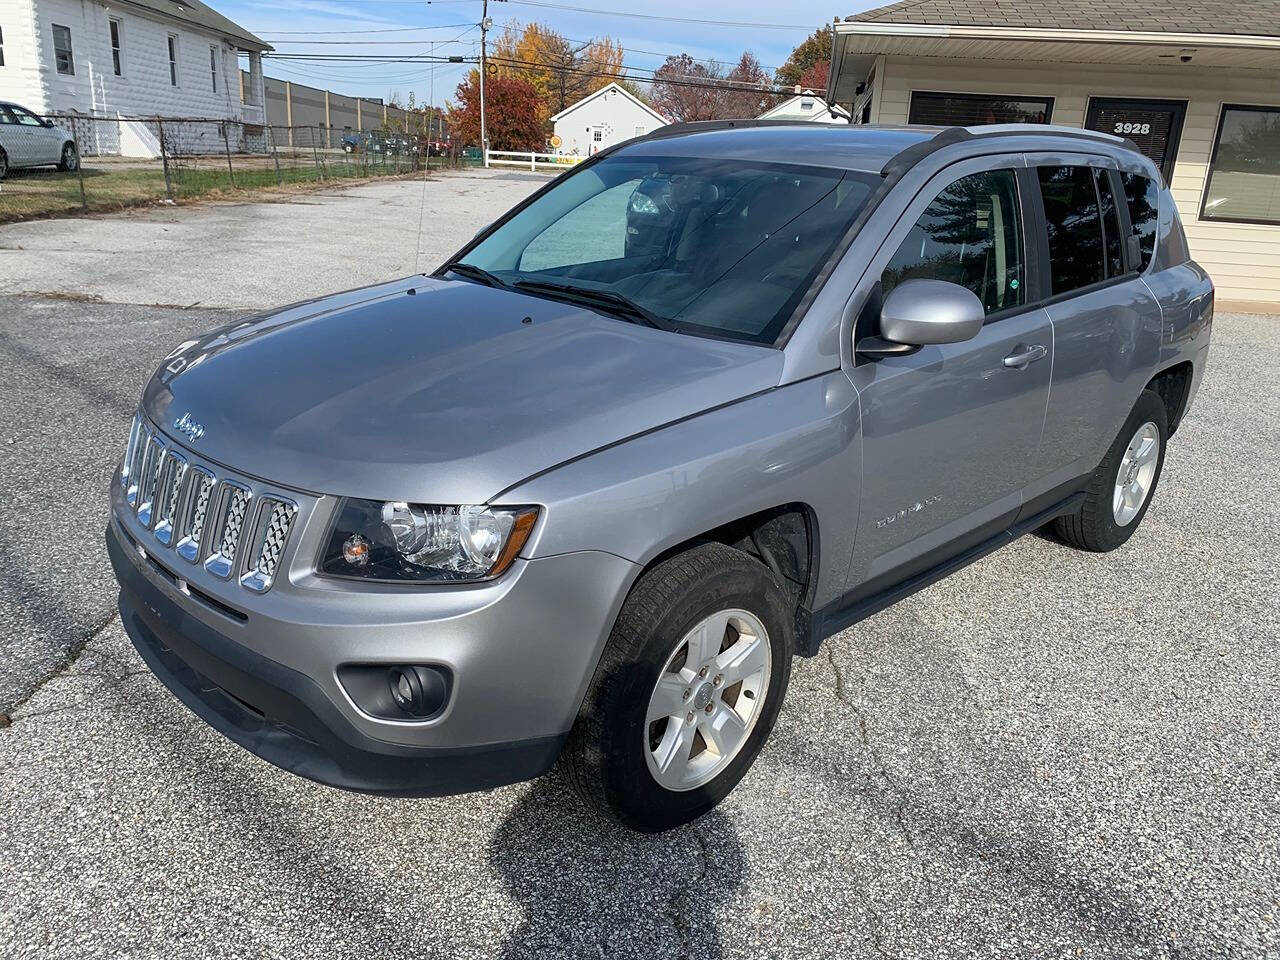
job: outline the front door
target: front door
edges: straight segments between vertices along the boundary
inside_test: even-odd
[[[966,286],[982,300],[988,320],[975,338],[966,342],[922,347],[913,354],[859,361],[849,373],[859,392],[864,464],[860,512],[847,600],[858,601],[1003,531],[1016,517],[1041,436],[1053,361],[1053,338],[1048,316],[1040,307],[1028,307],[1027,228],[1021,154],[964,161],[941,173],[915,198],[870,266],[885,295],[900,282],[917,278],[939,279]]]
[[[35,165],[55,163],[60,159],[61,138],[56,132],[45,126],[37,116],[24,108],[11,104],[10,109],[17,127],[17,145],[20,151],[18,165]]]
[[[1166,182],[1171,182],[1178,145],[1186,110],[1186,101],[1121,98],[1095,98],[1090,99],[1085,126],[1089,129],[1127,138],[1131,141],[1160,168]]]

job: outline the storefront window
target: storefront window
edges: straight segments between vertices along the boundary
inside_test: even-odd
[[[1215,143],[1201,213],[1201,219],[1261,223],[1280,224],[1280,107],[1228,106],[1223,109]]]
[[[930,92],[912,92],[908,122],[912,124],[951,126],[967,126],[1000,123],[1049,123],[1054,102],[1052,97],[997,96]]]

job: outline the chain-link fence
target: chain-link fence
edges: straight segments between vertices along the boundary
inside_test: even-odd
[[[70,115],[39,116],[0,107],[0,223],[78,212],[109,210],[156,202],[179,202],[190,198],[292,190],[300,185],[419,174],[427,170],[461,166],[467,162],[461,151],[444,144],[389,131],[349,132],[323,127],[277,127],[203,119],[147,118],[124,119]]]

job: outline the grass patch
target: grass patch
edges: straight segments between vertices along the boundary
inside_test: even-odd
[[[184,158],[170,165],[169,182],[173,200],[245,198],[262,199],[282,198],[301,188],[315,188],[338,182],[423,175],[423,169],[414,170],[411,158],[366,163],[364,156],[320,155],[318,164],[313,157],[281,159],[278,171],[271,157],[233,157],[233,171],[213,157]],[[80,175],[41,169],[13,171],[0,184],[0,223],[92,212],[105,212],[163,201],[168,195],[163,167],[158,163],[150,164],[110,161],[96,167],[91,159],[84,172],[82,195]],[[427,170],[445,169],[446,162],[434,157]]]

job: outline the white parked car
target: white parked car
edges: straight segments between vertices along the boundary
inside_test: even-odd
[[[64,172],[78,170],[80,160],[78,149],[72,134],[48,120],[42,119],[29,110],[14,103],[0,102],[0,180],[12,169],[51,165]]]

